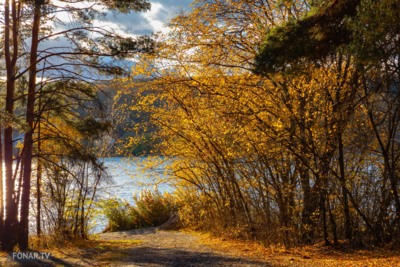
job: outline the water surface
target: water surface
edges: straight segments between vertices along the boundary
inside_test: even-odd
[[[110,182],[103,183],[99,188],[96,195],[96,200],[111,198],[116,198],[127,201],[128,203],[133,204],[133,194],[137,194],[145,188],[152,190],[156,186],[161,193],[173,190],[166,182],[162,182],[167,178],[164,172],[167,161],[157,165],[151,169],[144,169],[143,167],[148,159],[145,157],[127,158],[123,157],[113,157],[111,158],[104,158],[102,159],[109,172],[111,180]],[[95,226],[91,231],[92,233],[101,232],[106,227],[107,223],[106,219],[101,216],[95,216],[94,221]],[[161,162],[165,160],[160,157]]]

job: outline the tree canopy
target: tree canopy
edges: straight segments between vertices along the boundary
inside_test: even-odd
[[[294,66],[298,62],[303,62],[308,60],[312,60],[316,61],[322,59],[331,54],[336,52],[337,48],[343,45],[348,44],[352,41],[354,33],[350,26],[350,20],[356,18],[357,10],[360,4],[361,0],[329,0],[327,1],[316,1],[317,5],[312,5],[307,13],[298,19],[294,18],[283,24],[269,29],[265,37],[259,53],[256,58],[255,73],[262,73],[283,70]]]
[[[356,247],[368,244],[399,244],[400,214],[399,182],[400,146],[397,140],[400,122],[398,85],[399,77],[399,24],[394,22],[400,18],[397,0],[291,1],[253,1],[197,0],[191,11],[180,15],[171,21],[171,31],[161,37],[153,55],[143,55],[131,76],[149,78],[133,81],[130,86],[139,88],[137,95],[129,109],[149,114],[149,127],[155,125],[160,139],[157,149],[174,160],[168,170],[175,180],[180,197],[187,200],[181,209],[181,216],[187,224],[218,232],[223,232],[242,238],[253,238],[268,243],[284,243],[287,247],[322,242],[327,245],[340,245],[343,240]],[[127,146],[134,145],[137,140],[132,138]]]
[[[34,165],[49,166],[54,172],[53,176],[62,180],[66,177],[72,178],[63,168],[66,160],[80,161],[83,165],[81,175],[74,178],[89,183],[89,175],[95,175],[94,185],[98,184],[101,175],[85,172],[86,164],[91,161],[93,168],[102,169],[88,145],[88,138],[100,135],[101,130],[106,130],[109,124],[100,113],[87,114],[78,112],[77,105],[85,110],[85,101],[95,101],[99,81],[109,79],[113,75],[123,75],[123,70],[118,62],[125,57],[140,52],[150,52],[152,48],[152,40],[148,37],[129,38],[121,35],[112,30],[95,25],[95,20],[104,16],[105,11],[124,13],[150,10],[150,3],[144,0],[40,1],[5,0],[1,33],[2,53],[0,57],[6,69],[1,72],[6,79],[2,86],[5,105],[4,112],[10,120],[21,124],[5,123],[1,125],[4,130],[0,143],[4,145],[4,152],[0,148],[0,162],[4,157],[5,174],[0,176],[5,182],[4,194],[5,198],[0,205],[0,229],[2,250],[12,251],[18,244],[19,249],[24,250],[28,247],[30,201],[32,196]],[[75,202],[79,211],[74,216],[82,218],[74,224],[74,234],[85,235],[85,215],[83,210],[89,198],[88,191],[78,184],[74,185],[81,190]],[[38,167],[36,184],[38,205],[36,212],[40,213],[40,191],[42,169]],[[22,135],[23,141],[19,146],[19,152],[15,153],[16,134]],[[62,14],[67,15],[72,21],[63,21]],[[72,123],[71,120],[82,120],[85,124]],[[51,153],[44,145],[51,145],[54,149]],[[63,221],[71,219],[60,216]],[[40,226],[40,215],[36,222]]]

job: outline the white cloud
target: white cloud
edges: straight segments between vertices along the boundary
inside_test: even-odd
[[[162,30],[166,22],[161,20],[159,15],[163,13],[164,12],[169,12],[164,8],[163,4],[151,2],[151,10],[146,12],[142,14],[142,17],[146,19],[149,24],[152,28],[154,32],[157,32]]]
[[[74,8],[93,8],[98,11],[107,13],[105,17],[94,21],[94,26],[104,27],[117,32],[118,34],[131,37],[149,34],[160,31],[164,32],[168,31],[166,24],[178,11],[187,9],[192,0],[171,1],[173,0],[155,0],[151,2],[151,10],[144,12],[123,14],[113,13],[101,5],[83,1],[78,3],[74,3]],[[52,25],[57,30],[61,30],[69,24],[74,22],[74,18],[67,12],[58,12],[57,17],[61,22],[67,24],[65,25]],[[67,3],[57,0],[53,0],[52,4],[59,7],[65,7]]]
[[[134,34],[129,31],[126,26],[126,25],[118,23],[119,22],[111,21],[95,20],[94,22],[94,26],[98,27],[103,29],[120,35],[126,37],[132,37],[132,38],[140,36],[138,34]]]

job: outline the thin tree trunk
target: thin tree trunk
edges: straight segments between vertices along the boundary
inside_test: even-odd
[[[17,204],[15,189],[15,182],[13,178],[13,128],[11,124],[8,124],[4,131],[4,152],[5,174],[5,216],[3,237],[2,244],[2,249],[8,251],[12,251],[17,242],[16,237],[18,220],[17,222]],[[18,48],[18,38],[17,33],[19,25],[18,24],[16,12],[17,12],[15,0],[12,1],[10,6],[10,1],[6,0],[4,6],[4,49],[7,81],[6,84],[6,101],[5,110],[9,117],[13,117],[14,109],[15,73]],[[11,39],[10,32],[12,29],[12,37]],[[11,21],[11,15],[12,17],[12,24]]]
[[[325,245],[330,245],[329,238],[328,228],[327,225],[326,206],[326,198],[327,194],[326,193],[326,189],[323,189],[320,193],[320,209],[322,213],[323,232],[324,241]]]
[[[24,152],[23,157],[24,165],[21,203],[20,224],[20,228],[19,245],[21,250],[26,250],[28,247],[29,221],[29,207],[31,183],[32,163],[33,137],[34,127],[34,109],[36,89],[36,75],[37,69],[36,65],[39,35],[41,11],[42,2],[39,0],[35,0],[32,34],[32,39],[30,51],[30,67],[29,71],[28,94],[27,107],[26,122],[29,128],[28,132],[26,132],[24,140]]]
[[[2,130],[4,129],[0,128],[0,241],[2,240],[4,227],[4,197],[3,178],[4,178],[3,173],[3,149]]]
[[[350,212],[346,187],[345,167],[343,145],[342,134],[343,133],[339,132],[338,140],[339,144],[339,157],[340,177],[341,186],[343,198],[343,209],[345,217],[345,236],[347,240],[351,242],[352,238],[352,224]]]
[[[332,230],[332,234],[334,239],[334,244],[335,246],[339,245],[337,233],[337,225],[333,214],[332,211],[331,202],[330,204],[329,196],[327,199],[327,204],[329,215]]]
[[[36,226],[37,236],[40,237],[41,235],[41,189],[42,171],[40,157],[38,157],[37,160],[37,182],[36,180],[37,188],[37,209]],[[38,123],[38,154],[39,156],[41,151],[40,128],[40,120]],[[39,99],[39,107],[40,105],[40,97]]]
[[[315,192],[315,190],[318,186],[319,182],[318,178],[314,190],[312,190],[310,184],[310,179],[308,170],[301,164],[303,163],[298,162],[300,165],[300,180],[303,193],[303,203],[302,216],[301,214],[302,220],[302,235],[301,239],[304,244],[311,244],[313,240],[314,236],[315,227],[315,223],[312,217],[313,213],[317,210],[318,204],[317,200],[318,196]]]
[[[330,245],[329,239],[329,235],[327,223],[327,218],[326,209],[328,194],[329,182],[328,178],[329,168],[329,161],[331,153],[326,153],[329,155],[325,155],[322,159],[322,167],[321,165],[322,171],[321,175],[322,179],[322,188],[321,186],[319,193],[320,191],[319,207],[321,212],[323,228],[323,236],[325,245]]]

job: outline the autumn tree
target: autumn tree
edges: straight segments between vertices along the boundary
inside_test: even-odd
[[[297,212],[295,201],[297,177],[298,173],[292,172],[291,167],[294,157],[290,156],[275,160],[275,155],[281,155],[284,148],[281,127],[285,127],[277,114],[280,107],[275,106],[272,92],[280,88],[280,82],[285,83],[285,78],[270,81],[251,74],[252,62],[256,53],[256,44],[263,31],[261,27],[263,22],[271,25],[296,15],[301,9],[301,3],[296,3],[292,6],[284,6],[280,14],[267,9],[261,3],[248,4],[240,1],[228,4],[218,1],[207,3],[199,1],[194,11],[187,15],[181,15],[170,23],[175,28],[159,48],[157,58],[150,58],[148,66],[143,58],[140,76],[144,71],[155,80],[132,84],[142,88],[144,100],[134,105],[151,114],[152,121],[161,127],[162,150],[165,154],[183,160],[175,163],[173,169],[176,176],[194,185],[215,205],[216,210],[209,210],[210,218],[220,217],[221,225],[231,221],[233,227],[246,225],[247,231],[255,233],[255,229],[261,229],[264,223],[278,221],[277,236],[284,236],[289,246],[291,237],[297,234],[292,219]],[[279,210],[273,211],[271,200],[278,204]],[[265,217],[254,218],[254,209]],[[260,194],[259,198],[254,198],[253,189]],[[277,148],[268,150],[268,144]],[[163,58],[168,60],[164,66]],[[153,67],[159,64],[158,70]],[[260,198],[264,206],[260,206]],[[257,185],[255,189],[250,185]]]
[[[381,135],[389,135],[395,140],[393,131],[397,128],[396,119],[396,107],[390,104],[396,97],[399,77],[395,61],[398,56],[399,27],[391,20],[399,18],[399,9],[396,1],[383,1],[378,3],[371,1],[321,1],[328,5],[317,5],[312,12],[294,22],[280,25],[266,36],[256,62],[256,72],[266,74],[282,69],[300,72],[306,70],[304,66],[311,63],[322,65],[331,61],[332,55],[345,55],[350,61],[350,65],[354,70],[354,78],[358,79],[353,90],[355,99],[363,106],[356,105],[351,108],[355,110],[361,108],[365,111],[366,105],[368,112],[360,117],[369,117],[372,128],[364,130],[374,134],[382,152],[381,162],[385,162],[382,170],[381,187],[382,200],[374,200],[382,203],[382,209],[378,214],[379,219],[375,220],[368,218],[365,213],[346,187],[344,165],[344,149],[343,144],[345,128],[340,130],[337,137],[338,141],[340,174],[342,185],[343,196],[349,196],[353,206],[377,242],[389,239],[382,236],[393,236],[389,233],[398,227],[396,226],[390,230],[381,226],[386,223],[382,215],[391,203],[396,207],[398,191],[397,179],[392,176],[391,189],[391,197],[387,196],[386,187],[390,175],[388,170],[394,167],[397,153],[395,144],[385,146]],[[386,130],[378,130],[375,116],[380,117],[382,115],[391,117],[392,121]],[[351,237],[351,224],[347,223],[346,237]],[[305,45],[293,46],[293,40],[299,41],[295,36],[300,36],[300,42]],[[388,160],[388,147],[392,147],[392,160]],[[337,94],[343,94],[343,89],[339,86]],[[323,27],[327,21],[331,22],[327,27]],[[387,99],[377,104],[380,98]],[[395,222],[394,218],[390,216],[389,220]],[[344,214],[349,214],[347,207]],[[336,106],[343,105],[338,101]],[[385,19],[377,18],[384,15]],[[354,118],[356,122],[360,118]],[[379,122],[385,124],[384,120]],[[334,41],[329,41],[332,37]],[[387,108],[388,104],[391,108]],[[376,222],[377,226],[373,226]]]
[[[219,231],[225,229],[239,237],[256,238],[269,242],[282,242],[288,246],[324,241],[326,245],[338,245],[343,238],[356,247],[371,241],[377,242],[397,241],[398,157],[397,137],[398,125],[398,24],[394,22],[399,15],[396,1],[286,1],[277,3],[270,1],[216,1],[196,1],[189,13],[181,14],[170,22],[171,31],[160,38],[154,55],[144,56],[131,76],[139,78],[126,87],[135,87],[138,97],[129,109],[148,113],[151,125],[157,125],[160,152],[174,159],[170,167],[171,176],[176,178],[179,192],[189,200],[182,210],[182,216],[187,216],[192,223],[201,220],[202,226]],[[388,13],[385,20],[377,18]]]
[[[144,38],[136,40],[122,37],[106,29],[93,26],[93,20],[102,13],[97,7],[102,7],[115,12],[127,13],[133,11],[141,11],[149,9],[150,5],[145,1],[79,1],[80,5],[68,1],[50,2],[37,1],[27,2],[4,0],[4,22],[3,33],[5,73],[6,78],[5,113],[15,120],[16,116],[15,104],[17,99],[24,99],[25,108],[23,110],[25,117],[23,126],[24,140],[20,155],[16,158],[20,164],[14,165],[14,140],[15,128],[12,123],[6,124],[4,132],[5,192],[5,206],[4,229],[2,233],[2,250],[12,250],[16,244],[23,250],[28,247],[28,227],[34,143],[33,137],[40,118],[41,112],[37,107],[37,101],[39,94],[37,77],[42,76],[47,83],[65,81],[82,81],[87,84],[97,80],[103,76],[93,76],[97,73],[104,75],[121,73],[121,69],[107,62],[106,57],[119,58],[132,52],[149,51],[149,39]],[[76,20],[70,24],[62,23],[57,16],[61,12],[67,13]],[[51,41],[55,38],[62,38],[70,44],[66,46],[61,45],[51,46]],[[65,27],[59,31],[46,24],[49,20]],[[21,93],[17,91],[17,86],[21,86]]]

